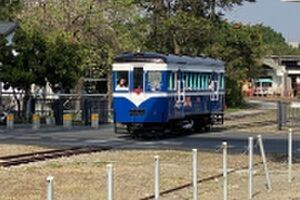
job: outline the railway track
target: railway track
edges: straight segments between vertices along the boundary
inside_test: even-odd
[[[0,167],[8,168],[9,167],[25,164],[37,162],[64,157],[68,157],[76,155],[93,153],[96,152],[107,151],[113,149],[110,147],[74,147],[76,148],[63,149],[55,150],[45,151],[30,153],[7,156],[0,157]]]

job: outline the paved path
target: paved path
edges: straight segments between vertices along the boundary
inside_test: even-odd
[[[55,148],[61,148],[79,146],[111,146],[115,148],[126,149],[190,149],[195,148],[204,149],[210,151],[214,151],[218,149],[222,141],[227,141],[231,148],[231,151],[236,152],[244,151],[247,145],[248,137],[252,136],[256,137],[256,134],[227,132],[218,131],[207,133],[191,134],[154,140],[135,140],[125,135],[117,135],[113,133],[112,126],[107,125],[102,127],[99,129],[92,129],[84,127],[75,127],[71,130],[65,130],[61,128],[49,129],[43,129],[36,131],[26,128],[19,128],[12,130],[8,130],[0,129],[0,143],[7,144],[25,144],[36,145]],[[267,153],[269,152],[285,153],[287,148],[286,135],[280,134],[268,134],[264,133],[263,137]],[[294,150],[300,149],[300,135],[295,135]]]
[[[13,130],[8,130],[3,127],[0,128],[0,143],[25,144],[36,145],[55,148],[61,148],[77,146],[110,146],[122,149],[190,149],[195,148],[204,149],[209,151],[213,151],[217,150],[223,141],[227,141],[230,146],[232,152],[240,152],[245,150],[249,136],[257,137],[255,136],[260,133],[253,134],[246,133],[223,131],[214,131],[209,133],[189,134],[154,140],[135,140],[125,135],[114,135],[112,126],[108,125],[101,126],[99,129],[93,129],[86,127],[74,127],[70,130],[66,130],[61,127],[43,128],[37,131],[32,130],[28,125],[22,126],[22,125]],[[286,134],[263,133],[264,144],[267,152],[285,153],[287,148]],[[259,110],[248,110],[229,114],[229,116],[240,116],[258,114],[269,109],[276,109],[276,104],[271,102],[254,101],[250,103],[257,103]],[[296,151],[300,150],[300,135],[295,135],[294,146],[294,150]],[[259,109],[261,108],[266,108],[263,110]]]

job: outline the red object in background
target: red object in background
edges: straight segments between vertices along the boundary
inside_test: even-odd
[[[138,96],[142,91],[141,87],[139,85],[138,88],[135,88],[134,91]]]

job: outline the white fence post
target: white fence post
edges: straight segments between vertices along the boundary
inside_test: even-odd
[[[155,200],[159,200],[160,198],[160,167],[159,156],[155,156],[154,159],[155,157],[154,170],[154,186]]]
[[[197,200],[198,193],[197,190],[197,170],[198,172],[197,167],[197,149],[193,149],[193,173],[192,171],[193,177],[193,200]]]
[[[224,200],[227,200],[228,195],[227,178],[227,142],[223,142],[222,144],[223,148],[223,190]]]
[[[288,142],[288,182],[291,183],[292,181],[292,147],[293,149],[292,144],[292,133],[293,135],[292,129],[289,129]]]
[[[52,176],[48,176],[46,180],[47,180],[47,200],[52,200],[54,199],[53,184],[53,178]]]
[[[267,186],[269,191],[271,191],[272,190],[271,181],[268,169],[267,164],[264,148],[263,144],[262,137],[261,135],[256,136],[258,137],[258,141],[261,154],[264,167],[265,174],[266,176]]]
[[[249,172],[248,170],[249,180],[248,187],[249,199],[252,199],[253,195],[253,137],[249,137],[248,145],[249,155]]]
[[[107,167],[107,199],[109,200],[113,200],[113,168],[112,164],[108,164]]]

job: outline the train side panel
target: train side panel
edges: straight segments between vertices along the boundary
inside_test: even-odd
[[[115,121],[119,123],[126,123],[124,124],[133,123],[166,123],[168,120],[168,114],[167,116],[168,111],[167,108],[168,102],[167,98],[163,97],[156,97],[150,98],[139,105],[135,105],[132,101],[127,98],[123,97],[114,97],[113,108],[114,106]]]

